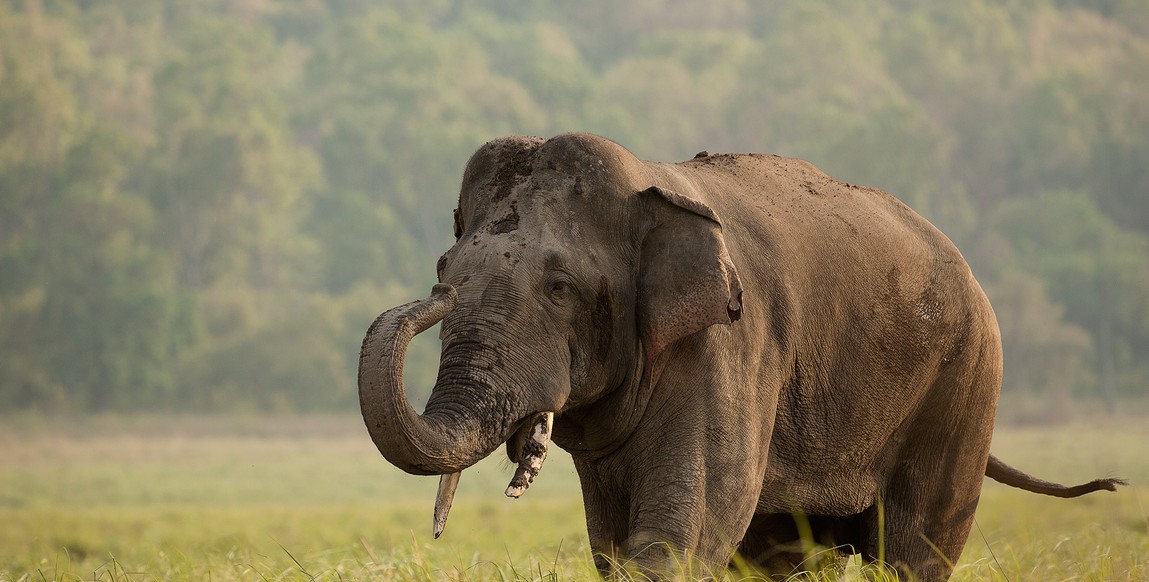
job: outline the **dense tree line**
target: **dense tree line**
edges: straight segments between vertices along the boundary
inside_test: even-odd
[[[980,0],[917,4],[898,0],[749,2],[738,0],[635,2],[482,1],[136,0],[100,2],[0,0],[0,409],[345,410],[356,402],[354,367],[361,333],[381,309],[423,296],[433,281],[435,259],[451,242],[451,214],[465,158],[481,143],[498,135],[586,130],[606,135],[647,159],[678,161],[700,151],[763,151],[806,158],[838,178],[889,189],[940,227],[962,248],[993,301],[1001,323],[1007,358],[1006,391],[1047,396],[1140,396],[1149,383],[1149,145],[1149,10],[1143,0]],[[424,396],[435,369],[435,340],[420,338],[408,361],[413,391]]]

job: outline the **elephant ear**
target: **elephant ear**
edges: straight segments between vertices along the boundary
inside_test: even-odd
[[[637,318],[646,360],[649,366],[665,348],[676,341],[715,324],[729,324],[740,319],[742,310],[742,289],[739,277],[729,256],[722,233],[721,222],[712,209],[703,203],[653,185],[639,194],[653,215],[653,225],[643,238],[638,278]]]

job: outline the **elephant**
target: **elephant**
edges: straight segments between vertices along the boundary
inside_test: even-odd
[[[970,531],[984,476],[1033,492],[1069,497],[1123,485],[1116,477],[1068,487],[1030,477],[989,454],[1002,375],[1002,347],[994,311],[962,255],[945,235],[903,203],[880,189],[837,181],[803,160],[763,154],[706,154],[675,164],[642,161],[616,142],[584,132],[551,137],[509,136],[483,144],[466,163],[454,218],[455,243],[437,262],[438,283],[429,297],[388,310],[374,321],[363,340],[358,377],[362,415],[371,438],[386,460],[412,475],[443,475],[436,508],[435,535],[441,532],[459,473],[502,446],[518,469],[506,494],[520,496],[540,470],[550,441],[570,453],[580,482],[590,544],[598,570],[607,577],[623,568],[672,577],[684,558],[719,572],[737,556],[766,570],[786,572],[802,559],[801,542],[809,537],[870,560],[880,559],[923,580],[947,580]],[[410,338],[440,322],[441,356],[436,382],[420,415],[403,392],[403,360]]]

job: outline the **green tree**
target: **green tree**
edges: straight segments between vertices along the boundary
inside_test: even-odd
[[[1145,388],[1141,381],[1129,382],[1129,371],[1136,370],[1132,377],[1144,378],[1149,371],[1138,354],[1138,347],[1149,345],[1149,328],[1145,314],[1149,309],[1149,298],[1144,291],[1149,280],[1149,237],[1122,229],[1100,211],[1094,202],[1078,193],[1061,191],[1041,194],[1029,199],[1015,198],[1001,202],[992,213],[995,229],[1007,235],[1015,251],[1014,260],[1003,264],[1002,270],[1021,268],[1039,275],[1047,282],[1050,297],[1066,307],[1066,319],[1094,335],[1098,352],[1093,364],[1099,375],[1098,391],[1112,404],[1118,392],[1136,394]]]
[[[146,192],[159,217],[155,245],[166,249],[177,266],[178,284],[194,289],[221,283],[245,283],[267,288],[297,283],[310,261],[310,241],[297,235],[297,225],[306,208],[304,194],[318,189],[320,170],[316,159],[296,142],[290,130],[288,112],[280,94],[287,82],[284,61],[268,31],[249,27],[234,19],[204,17],[175,32],[170,51],[155,76],[157,141],[137,177],[139,191]]]
[[[1007,271],[987,284],[986,291],[993,303],[1000,327],[1005,361],[1003,384],[1003,391],[1008,394],[1023,392],[1040,396],[1053,408],[1061,406],[1072,394],[1091,391],[1096,379],[1095,368],[1090,365],[1094,355],[1092,337],[1088,331],[1064,320],[1065,307],[1051,300],[1040,277],[1020,271]]]
[[[121,130],[101,123],[83,108],[75,87],[102,87],[106,81],[92,65],[87,45],[65,24],[32,5],[23,13],[0,6],[0,110],[0,256],[4,276],[0,289],[0,401],[10,406],[61,406],[81,409],[136,408],[156,405],[172,385],[164,361],[187,342],[182,323],[188,313],[182,299],[168,294],[169,270],[147,245],[145,234],[155,218],[149,207],[121,190],[141,148]]]
[[[522,86],[491,71],[481,46],[470,39],[402,19],[389,9],[379,8],[336,22],[324,33],[307,68],[304,82],[312,89],[299,120],[300,132],[313,140],[322,159],[328,182],[326,190],[318,194],[308,227],[323,244],[326,288],[342,293],[363,278],[382,284],[394,279],[408,281],[421,290],[429,287],[437,254],[449,246],[452,214],[462,168],[469,154],[484,141],[522,126],[541,125],[542,115]]]

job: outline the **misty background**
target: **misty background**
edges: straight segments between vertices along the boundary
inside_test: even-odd
[[[425,296],[435,280],[435,259],[452,244],[452,214],[465,161],[479,145],[500,135],[592,131],[617,141],[644,159],[677,162],[699,152],[767,152],[807,159],[840,180],[882,187],[903,200],[954,239],[989,295],[1001,323],[1006,361],[1004,395],[1018,419],[1066,417],[1081,403],[1106,411],[1145,401],[1149,380],[1149,4],[1143,0],[1028,0],[921,3],[901,0],[517,1],[122,0],[114,2],[0,0],[0,411],[195,411],[356,412],[356,365],[361,337],[375,316],[391,306]],[[407,379],[420,400],[433,383],[438,357],[434,339],[420,338],[408,358]]]

